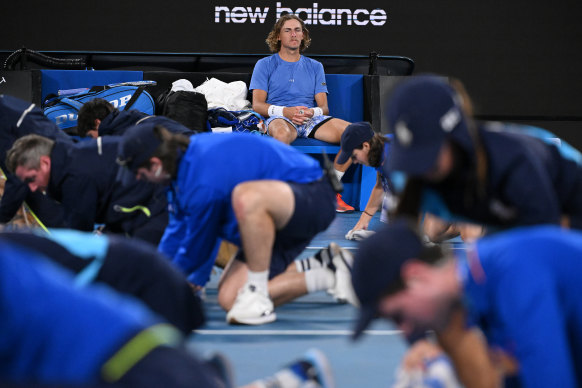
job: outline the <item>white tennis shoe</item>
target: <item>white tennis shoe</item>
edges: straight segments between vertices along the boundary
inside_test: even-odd
[[[328,293],[334,296],[337,301],[341,303],[349,303],[357,307],[359,303],[358,299],[354,292],[351,280],[351,276],[353,264],[353,255],[347,250],[332,242],[329,247],[330,252],[332,255],[330,269],[334,272],[335,280],[334,286],[328,290]]]
[[[260,289],[255,285],[251,283],[247,283],[244,287],[240,289],[233,305],[226,317],[227,323],[231,324],[254,325],[259,325],[273,322],[276,320],[276,316],[273,303],[265,291]]]

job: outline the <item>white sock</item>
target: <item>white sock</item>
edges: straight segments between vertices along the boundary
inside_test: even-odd
[[[295,261],[297,272],[305,272],[310,270],[324,267],[324,264],[321,259],[319,259],[314,256],[308,258]]]
[[[328,266],[332,259],[330,251],[330,247],[329,246],[320,250],[313,256],[309,257],[305,259],[297,260],[295,262],[297,272],[305,272],[309,270],[320,268]]]
[[[305,272],[305,279],[307,291],[309,293],[328,289],[334,286],[335,282],[335,275],[330,269],[326,268],[317,268]]]
[[[251,283],[253,284],[262,290],[266,292],[268,291],[268,282],[269,270],[257,272],[251,271],[249,269],[247,279],[247,283]]]
[[[339,181],[340,179],[340,182],[342,178],[345,173],[346,172],[342,172],[336,169],[334,169],[334,171]]]

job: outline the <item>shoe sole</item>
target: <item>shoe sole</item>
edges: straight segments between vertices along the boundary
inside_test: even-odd
[[[336,212],[339,213],[353,213],[355,209],[351,210],[336,209]]]
[[[317,371],[317,375],[319,379],[321,384],[321,388],[335,388],[335,384],[332,371],[331,366],[326,356],[322,352],[317,349],[311,349],[306,352],[304,358],[313,365],[314,365]]]
[[[238,319],[233,317],[229,318],[227,314],[227,323],[234,325],[259,325],[271,323],[276,320],[276,313],[272,313],[267,316],[255,318],[246,318],[242,319],[238,318]]]

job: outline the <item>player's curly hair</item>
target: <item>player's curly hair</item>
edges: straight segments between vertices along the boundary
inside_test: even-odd
[[[281,16],[279,20],[275,23],[266,40],[267,45],[268,45],[271,52],[278,52],[281,47],[281,43],[279,39],[280,32],[282,27],[286,21],[294,19],[300,22],[303,32],[303,38],[300,47],[300,52],[302,52],[310,46],[311,42],[310,34],[304,23],[302,19],[297,16],[293,14],[288,13]]]

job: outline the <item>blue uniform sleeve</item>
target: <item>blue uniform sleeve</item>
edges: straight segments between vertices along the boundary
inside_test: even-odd
[[[257,62],[255,66],[252,74],[250,83],[249,90],[259,89],[260,90],[268,91],[269,80],[268,63],[269,63],[266,59],[262,59]]]
[[[186,232],[186,224],[183,219],[184,214],[170,214],[168,225],[166,227],[163,235],[158,247],[158,251],[170,258],[174,258],[182,240]]]
[[[500,321],[497,326],[502,328],[506,335],[497,334],[501,347],[518,359],[519,365],[519,376],[524,386],[557,387],[569,388],[577,386],[566,330],[567,326],[560,304],[557,285],[547,269],[537,263],[526,260],[514,260],[509,266],[505,267],[497,285],[495,299]],[[516,255],[528,255],[521,248],[497,253],[509,260]],[[504,262],[501,257],[498,262]]]
[[[212,190],[199,190],[188,202],[187,210],[184,210],[173,219],[163,237],[160,250],[170,256],[174,264],[183,271],[194,284],[203,286],[208,280],[214,261],[213,253],[218,240],[220,240],[219,233],[224,204],[215,198],[221,197],[214,194]]]
[[[323,65],[319,62],[315,62],[317,63],[316,70],[315,78],[316,82],[315,86],[314,95],[322,92],[327,93],[328,93],[327,85]]]

